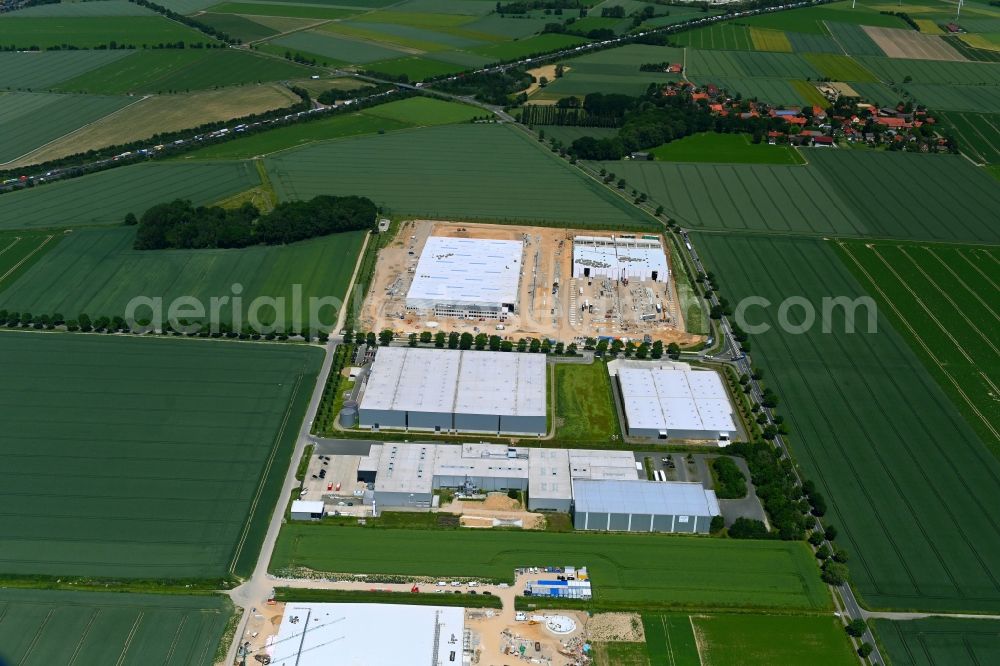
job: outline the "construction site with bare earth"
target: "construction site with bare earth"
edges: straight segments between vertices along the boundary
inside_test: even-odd
[[[616,338],[696,344],[702,338],[687,333],[662,236],[588,231],[556,228],[419,220],[403,222],[396,239],[381,251],[373,280],[362,307],[358,325],[365,330],[391,330],[402,333],[442,330],[461,333],[487,333],[509,339],[532,338],[581,343],[588,338]]]

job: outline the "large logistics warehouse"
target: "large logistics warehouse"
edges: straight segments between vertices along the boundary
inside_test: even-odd
[[[720,377],[716,372],[704,370],[684,370],[658,366],[644,367],[625,367],[618,368],[617,375],[629,436],[660,439],[730,440],[736,435],[736,429],[732,406]]]
[[[660,239],[655,236],[641,236],[624,235],[607,237],[591,236],[576,236],[573,240],[573,277],[578,279],[607,278],[614,280],[629,279],[639,281],[667,282],[669,275],[667,259]]]
[[[506,316],[517,312],[518,293],[522,265],[523,243],[519,241],[429,236],[416,266],[415,273],[406,297],[406,309],[426,315],[480,319],[504,320]]]
[[[700,483],[662,482],[639,480],[577,479],[573,481],[574,507],[574,527],[578,530],[709,533],[712,517],[721,514],[715,491],[706,489]]]
[[[543,435],[547,431],[545,357],[539,354],[486,352],[394,347],[382,347],[378,351],[359,404],[359,421],[362,428],[444,432],[470,432],[502,434]]]

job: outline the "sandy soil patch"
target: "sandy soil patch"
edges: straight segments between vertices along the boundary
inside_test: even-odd
[[[587,626],[588,638],[594,641],[611,642],[645,642],[645,637],[641,617],[635,613],[600,613],[591,618]]]
[[[610,236],[610,232],[510,225],[414,220],[403,224],[394,242],[380,252],[374,279],[361,311],[359,330],[382,330],[387,328],[404,333],[439,330],[450,332],[497,335],[513,341],[526,337],[581,343],[587,337],[608,336],[638,338],[647,335],[654,339],[686,345],[699,341],[701,337],[686,333],[674,282],[630,282],[627,286],[615,281],[572,277],[572,238],[577,235]],[[405,300],[419,257],[430,235],[521,241],[525,242],[517,313],[508,317],[504,322],[423,316],[405,309]],[[661,305],[662,310],[650,321],[639,321],[638,307],[651,307],[653,300]],[[593,305],[593,311],[584,311],[587,304]]]
[[[541,78],[544,76],[549,84],[556,79],[556,65],[553,64],[528,70],[527,73],[534,77],[535,81],[527,88],[523,92],[529,96],[541,88]],[[564,72],[568,72],[570,68],[564,66]]]
[[[864,30],[890,58],[936,60],[953,61],[966,61],[967,59],[938,36],[922,34],[911,30],[863,26]]]
[[[177,131],[195,127],[205,123],[227,120],[286,107],[298,101],[299,97],[280,84],[265,84],[176,95],[152,95],[60,138],[9,164],[13,167],[39,163],[94,149],[146,139],[158,133]]]

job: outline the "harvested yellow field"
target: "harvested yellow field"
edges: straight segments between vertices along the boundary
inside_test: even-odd
[[[149,138],[156,134],[193,128],[206,123],[232,119],[289,106],[299,100],[298,96],[280,84],[263,84],[222,90],[172,95],[151,95],[119,111],[64,136],[28,154],[9,166],[16,167],[36,164],[90,150]]]
[[[868,26],[861,27],[886,55],[891,58],[954,61],[966,61],[966,58],[938,36],[928,35],[909,30]]]
[[[768,29],[751,26],[749,29],[751,39],[755,50],[761,51],[780,52],[792,52],[792,45],[783,31],[779,30]]]
[[[933,35],[941,35],[946,33],[939,27],[935,21],[928,19],[915,19],[915,22],[919,28],[919,29],[922,34]]]

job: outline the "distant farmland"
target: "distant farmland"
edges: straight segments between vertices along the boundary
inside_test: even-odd
[[[0,441],[0,495],[2,499],[0,573],[16,576],[36,575],[160,579],[224,577],[231,569],[244,576],[255,560],[313,384],[322,354],[319,350],[297,346],[80,335],[4,332],[0,356],[6,382],[0,389],[0,408],[5,416]],[[57,488],[59,492],[41,493],[39,488]]]
[[[996,299],[1000,284],[1000,249],[996,246],[961,246],[934,244],[867,243],[847,241],[836,244],[847,266],[880,304],[897,329],[911,342],[913,349],[987,444],[1000,456],[1000,405],[994,397],[1000,385],[1000,356],[995,333],[1000,322]]]
[[[1,589],[0,594],[0,662],[15,664],[72,664],[76,666],[106,666],[110,664],[133,664],[174,663],[190,666],[210,666],[227,621],[233,610],[229,600],[221,596],[186,597],[177,595],[151,595],[9,589]]]
[[[150,47],[166,43],[202,44],[217,41],[200,32],[158,15],[86,17],[65,17],[55,20],[44,17],[18,17],[15,13],[0,17],[0,44],[14,46],[20,49],[39,48],[43,49],[66,44],[83,49],[108,45],[113,41],[123,45],[132,45],[137,48]]]
[[[683,606],[827,609],[831,600],[808,548],[803,543],[771,541],[742,542],[654,535],[593,533],[500,532],[465,530],[421,530],[290,524],[283,527],[270,567],[271,572],[299,566],[333,573],[372,573],[438,577],[463,576],[512,581],[515,568],[523,566],[550,566],[552,562],[577,562],[589,568],[598,603],[625,608]]]
[[[651,226],[655,221],[634,211],[628,203],[583,176],[515,130],[502,126],[470,124],[408,131],[378,136],[342,139],[283,153],[265,159],[273,183],[281,199],[307,199],[319,194],[357,194],[367,196],[393,213],[419,215],[445,219],[483,219],[501,221],[534,221],[602,227]]]
[[[243,320],[251,300],[259,296],[286,299],[283,317],[289,327],[294,308],[292,295],[293,285],[299,285],[303,297],[302,314],[308,326],[308,299],[313,296],[343,299],[366,232],[350,232],[287,245],[238,249],[133,251],[134,229],[113,228],[80,231],[71,234],[18,281],[8,286],[0,280],[0,306],[10,311],[41,313],[61,313],[74,319],[81,312],[92,316],[122,316],[130,299],[138,296],[159,297],[166,303],[180,296],[194,296],[207,304],[210,298],[231,296],[234,284],[242,285]],[[323,308],[322,320],[332,325],[336,321],[337,309]],[[227,305],[219,310],[223,321],[232,322],[231,306]],[[270,322],[273,316],[269,308],[263,315]]]
[[[92,225],[119,225],[129,211],[139,215],[152,205],[179,198],[192,200],[195,205],[203,205],[259,185],[259,177],[252,164],[241,162],[217,163],[165,163],[132,165],[7,194],[0,196],[0,230],[14,229],[67,228]]]
[[[85,72],[105,66],[115,61],[135,55],[134,51],[120,50],[88,50],[82,51],[4,52],[0,52],[0,88],[10,88],[16,90],[30,89],[35,91],[48,89],[52,86],[83,74]]]
[[[829,321],[829,333],[823,333],[820,320],[805,334],[784,333],[777,325],[777,305],[790,296],[806,298],[820,314],[822,297],[858,297],[866,295],[827,241],[805,239],[697,234],[697,244],[708,269],[717,274],[721,293],[733,303],[753,294],[770,300],[772,308],[751,308],[750,324],[765,322],[774,327],[769,333],[751,336],[755,361],[767,370],[766,382],[783,400],[779,409],[789,427],[791,450],[807,475],[817,483],[830,505],[825,520],[840,529],[837,543],[849,551],[852,582],[864,600],[874,608],[920,608],[930,610],[994,611],[1000,602],[1000,580],[994,567],[995,553],[1000,552],[1000,525],[990,499],[1000,495],[1000,465],[883,313],[877,320],[877,333],[869,334],[865,308],[858,312],[857,333],[845,334],[843,310],[837,308]],[[794,307],[788,316],[792,325],[802,322],[802,307]]]

